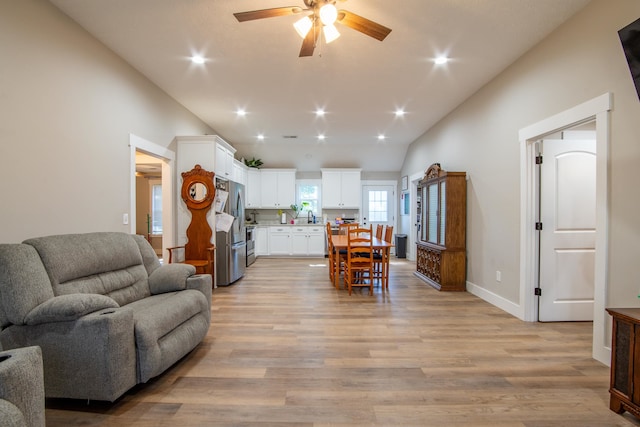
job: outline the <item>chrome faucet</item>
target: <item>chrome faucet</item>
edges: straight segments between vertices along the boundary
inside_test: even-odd
[[[311,210],[309,210],[308,213],[308,224],[310,224],[314,221],[312,221],[313,214]]]

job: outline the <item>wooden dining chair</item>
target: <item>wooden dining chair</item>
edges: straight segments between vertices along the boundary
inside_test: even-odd
[[[351,295],[353,287],[369,287],[369,295],[373,295],[373,282],[374,278],[373,271],[372,226],[368,228],[353,227],[349,229],[347,241],[347,253],[344,271],[344,275],[345,283],[348,289],[349,295]]]
[[[384,226],[381,224],[377,224],[376,229],[376,238],[381,239],[383,238],[383,230]]]
[[[390,247],[384,252],[383,273],[383,284],[388,291],[389,280],[390,260]],[[384,239],[387,243],[392,243],[393,235],[393,231],[394,227],[387,225],[385,230]]]
[[[382,280],[382,262],[381,262],[383,255],[383,251],[379,249],[374,249],[374,259],[373,257],[374,265],[374,276],[378,279]],[[378,239],[383,239],[383,232],[384,226],[381,224],[377,224],[375,237]]]
[[[347,235],[349,230],[350,229],[356,227],[360,226],[359,225],[358,223],[341,223],[343,224],[338,224],[338,233],[341,235]]]
[[[374,276],[380,283],[383,290],[388,289],[389,261],[389,257],[390,249],[374,251],[373,258]],[[390,243],[393,235],[393,226],[386,226],[383,240]]]
[[[338,271],[343,273],[344,269],[344,264],[346,259],[347,253],[347,249],[341,249],[336,251],[335,262],[338,263]],[[343,223],[338,225],[338,235],[347,235],[349,230],[357,227],[360,225],[357,223]],[[336,287],[339,287],[337,280],[336,283]]]
[[[326,226],[327,242],[327,248],[329,264],[329,276],[332,283],[336,282],[335,281],[335,275],[336,257],[337,255],[332,240],[332,230],[331,223],[327,222]]]

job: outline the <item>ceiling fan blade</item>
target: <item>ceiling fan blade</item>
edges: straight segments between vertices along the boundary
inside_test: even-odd
[[[302,44],[299,56],[300,57],[312,56],[319,36],[321,31],[321,24],[319,19],[315,19],[313,28],[308,32]]]
[[[338,13],[337,22],[378,40],[383,41],[385,38],[392,30],[380,24],[345,10],[339,10]]]
[[[293,15],[300,13],[304,10],[300,7],[290,6],[288,7],[283,7],[251,11],[234,13],[234,15],[239,22],[243,22],[253,20],[275,17]]]

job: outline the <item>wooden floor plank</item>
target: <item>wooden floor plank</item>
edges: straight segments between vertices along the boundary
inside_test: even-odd
[[[525,323],[468,293],[439,293],[414,277],[415,264],[393,258],[388,293],[376,288],[373,296],[358,288],[350,297],[345,290],[336,290],[329,281],[325,259],[259,259],[235,285],[214,290],[211,328],[203,343],[172,368],[145,384],[136,386],[114,403],[48,399],[46,407],[47,426],[302,426],[458,426],[531,427],[640,426],[639,420],[627,414],[617,415],[608,409],[609,369],[591,358],[591,323]]]

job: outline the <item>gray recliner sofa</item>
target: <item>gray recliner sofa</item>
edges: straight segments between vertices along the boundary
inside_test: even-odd
[[[104,232],[96,233],[60,235],[29,239],[20,244],[0,244],[0,346],[5,349],[38,345],[42,351],[46,397],[113,401],[136,384],[143,383],[160,374],[196,347],[206,335],[210,326],[212,281],[211,275],[195,275],[195,267],[184,264],[160,264],[151,246],[143,237],[124,233]]]

